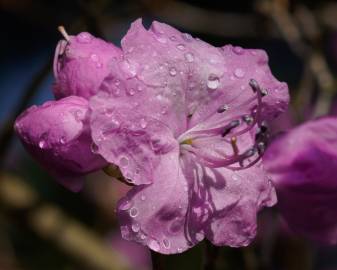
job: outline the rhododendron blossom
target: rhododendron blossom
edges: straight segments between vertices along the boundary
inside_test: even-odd
[[[263,168],[260,159],[266,146],[268,135],[264,121],[275,117],[285,110],[289,99],[287,85],[276,80],[270,72],[267,54],[261,50],[245,49],[228,45],[221,48],[214,47],[188,34],[184,34],[165,24],[154,22],[148,31],[143,26],[140,20],[136,20],[122,41],[120,50],[110,46],[90,46],[95,39],[91,37],[84,50],[85,59],[74,57],[70,66],[66,56],[56,57],[56,66],[58,97],[69,94],[82,95],[90,101],[85,123],[90,127],[92,155],[100,156],[108,163],[118,167],[126,181],[135,187],[118,203],[117,210],[123,237],[146,245],[152,250],[165,254],[180,253],[206,238],[216,245],[225,245],[236,247],[249,245],[256,233],[256,213],[265,206],[272,206],[276,201],[275,191]],[[83,34],[67,37],[67,41],[62,41],[62,52],[73,51],[70,55],[82,55],[82,45],[74,46]],[[104,74],[97,75],[100,68]],[[85,73],[83,67],[89,68]],[[90,61],[87,66],[84,61]]]
[[[316,241],[332,244],[337,244],[337,231],[336,208],[335,203],[337,199],[337,117],[328,117],[308,122],[294,129],[275,140],[270,146],[264,157],[264,163],[276,187],[279,202],[278,206],[289,227],[295,232]]]

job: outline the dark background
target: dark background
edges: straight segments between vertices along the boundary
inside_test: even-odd
[[[156,0],[129,1],[84,1],[0,0],[0,87],[1,91],[0,112],[0,270],[30,269],[34,270],[51,269],[65,270],[78,269],[149,269],[151,264],[148,250],[120,239],[114,212],[115,201],[126,192],[126,188],[100,173],[89,175],[84,191],[74,194],[57,185],[51,178],[24,150],[13,133],[13,121],[18,114],[30,105],[39,104],[52,98],[51,87],[53,81],[51,63],[57,41],[62,38],[57,30],[57,25],[64,25],[70,34],[86,31],[117,44],[135,19],[142,17],[146,27],[154,20],[164,22],[204,40],[215,46],[222,46],[229,43],[250,48],[261,48],[267,51],[273,73],[280,81],[286,81],[289,85],[292,101],[289,112],[276,123],[274,131],[285,130],[313,117],[337,112],[337,108],[334,104],[337,70],[337,3],[333,1],[294,1],[278,0],[244,1],[191,1]],[[327,270],[337,269],[337,247],[323,247],[291,234],[281,220],[276,209],[263,211],[260,216],[259,236],[251,247],[239,249],[221,248],[216,269],[245,269],[250,270],[265,269],[308,270],[312,269]],[[204,242],[186,253],[162,258],[167,269],[202,269]]]

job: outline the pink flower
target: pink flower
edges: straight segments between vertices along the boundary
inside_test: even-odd
[[[279,202],[278,206],[282,214],[289,226],[293,231],[310,239],[329,244],[337,244],[337,222],[336,218],[337,182],[336,176],[337,172],[337,117],[328,117],[308,122],[300,126],[295,128],[288,133],[275,140],[268,149],[263,159],[266,168],[272,177],[273,182],[276,188]]]
[[[122,41],[123,57],[110,62],[110,73],[101,84],[96,95],[90,99],[90,124],[92,138],[97,147],[97,152],[109,162],[119,166],[125,178],[136,186],[118,203],[118,212],[123,238],[145,244],[152,250],[165,254],[180,253],[206,238],[216,245],[225,245],[236,247],[249,245],[256,233],[256,214],[263,206],[272,206],[276,201],[274,190],[259,160],[264,150],[267,136],[263,121],[275,117],[286,109],[289,97],[286,84],[278,82],[272,75],[268,66],[268,57],[264,51],[228,46],[216,48],[187,34],[183,34],[168,25],[154,22],[148,31],[142,26],[141,21],[137,20]]]
[[[73,95],[82,96],[80,97],[88,98],[97,92],[98,87],[109,72],[109,65],[113,58],[121,58],[121,50],[117,47],[98,38],[93,37],[92,35],[86,32],[82,32],[76,36],[70,36],[66,38],[69,40],[61,40],[58,44],[55,52],[54,63],[54,74],[56,81],[54,87],[54,94],[57,99]]]
[[[38,107],[34,106],[28,109],[17,118],[15,125],[15,129],[25,147],[39,163],[43,165],[61,184],[74,191],[78,191],[82,187],[83,181],[83,176],[89,172],[99,169],[107,165],[106,161],[98,155],[92,153],[91,146],[92,142],[88,125],[86,122],[88,109],[88,101],[80,97],[71,96],[57,101],[50,101]]]
[[[54,69],[56,79],[55,96],[60,99],[29,110],[17,119],[15,128],[22,141],[32,155],[65,185],[75,190],[79,189],[82,181],[77,179],[86,173],[105,167],[109,163],[117,165],[126,179],[135,186],[118,204],[118,213],[123,237],[146,245],[153,250],[166,254],[180,253],[206,238],[216,245],[245,246],[251,242],[256,232],[256,213],[265,206],[272,206],[276,201],[275,192],[260,162],[268,137],[263,121],[274,118],[286,109],[289,97],[286,84],[278,82],[272,75],[268,66],[268,57],[264,51],[228,46],[217,48],[164,24],[154,22],[149,30],[144,29],[141,20],[137,20],[122,41],[122,50],[84,32],[58,44]]]

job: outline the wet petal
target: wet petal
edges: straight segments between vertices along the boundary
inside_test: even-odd
[[[266,153],[263,160],[267,170],[270,174],[275,185],[279,200],[278,206],[283,216],[290,227],[293,231],[310,239],[328,244],[337,244],[336,215],[335,203],[337,199],[337,183],[336,179],[337,167],[337,119],[333,117],[328,117],[306,123],[300,126],[295,128],[277,139],[271,144]]]
[[[124,198],[119,201],[118,208],[118,216],[121,228],[122,235],[124,239],[136,241],[148,246],[152,250],[165,254],[170,254],[179,253],[189,248],[193,244],[188,242],[187,233],[185,230],[186,215],[188,207],[188,184],[179,164],[179,152],[177,148],[163,156],[154,173],[155,180],[152,184],[144,186],[138,186],[132,189]]]
[[[54,87],[54,94],[57,99],[72,95],[82,96],[80,97],[88,98],[97,92],[99,86],[105,77],[108,75],[110,63],[121,57],[121,50],[112,44],[95,37],[85,31],[75,36],[71,36],[69,41],[62,40],[58,43],[55,54],[54,63],[54,74],[56,81]]]
[[[89,130],[85,123],[88,109],[88,102],[83,98],[71,96],[57,101],[50,101],[38,107],[34,106],[28,109],[18,117],[15,123],[15,129],[22,142],[26,148],[39,163],[43,166],[64,186],[74,191],[78,191],[82,187],[83,181],[83,175],[92,171],[97,170],[103,167],[107,164],[100,156],[92,153],[91,148],[92,143]]]
[[[154,179],[153,172],[161,161],[162,156],[177,147],[177,141],[175,140],[171,131],[165,124],[147,115],[143,115],[142,112],[137,110],[132,103],[119,103],[121,99],[115,99],[104,93],[101,93],[90,100],[90,106],[92,110],[91,119],[91,129],[93,141],[96,145],[96,151],[108,161],[118,166],[126,179],[136,185],[151,183]]]
[[[205,169],[203,181],[205,190],[207,190],[209,203],[212,207],[212,213],[208,223],[205,227],[205,233],[208,239],[214,244],[220,246],[224,245],[234,247],[246,246],[255,238],[257,225],[256,218],[257,214],[262,208],[266,206],[270,207],[276,203],[276,198],[275,191],[263,168],[259,164],[250,168],[236,172],[224,168],[218,169]]]

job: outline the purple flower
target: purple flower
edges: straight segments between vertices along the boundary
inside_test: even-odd
[[[337,222],[336,215],[337,187],[337,117],[328,117],[308,122],[300,126],[295,128],[288,133],[275,140],[268,149],[263,159],[267,170],[271,175],[277,191],[280,211],[291,229],[295,232],[316,241],[332,244],[337,244]]]
[[[268,136],[263,121],[274,118],[286,109],[289,97],[286,84],[278,82],[269,71],[267,54],[261,50],[250,50],[228,45],[221,48],[216,48],[187,34],[183,34],[168,25],[154,22],[149,30],[144,29],[141,20],[137,20],[122,41],[122,50],[84,32],[74,37],[65,35],[66,40],[58,44],[54,66],[56,82],[54,90],[56,98],[60,99],[28,110],[17,119],[15,126],[17,132],[24,144],[34,157],[65,185],[74,190],[78,190],[82,183],[81,177],[87,173],[104,167],[110,163],[118,166],[126,180],[135,186],[118,204],[118,214],[124,239],[138,241],[156,251],[166,254],[179,253],[196,244],[206,237],[215,245],[244,246],[251,242],[256,232],[256,214],[263,206],[272,206],[276,201],[274,189],[265,173],[260,161]]]
[[[90,125],[92,138],[97,147],[96,151],[110,163],[118,165],[125,178],[135,186],[117,205],[122,234],[125,239],[137,241],[160,253],[169,254],[182,252],[206,238],[216,245],[225,245],[236,247],[248,245],[256,234],[256,214],[263,206],[272,206],[276,201],[275,192],[259,160],[264,150],[267,135],[263,121],[275,117],[286,109],[289,97],[286,84],[278,82],[272,75],[268,66],[268,57],[264,51],[245,49],[228,45],[221,48],[216,48],[187,34],[183,34],[168,25],[154,22],[149,30],[144,29],[140,20],[137,20],[122,41],[123,58],[115,58],[110,64],[110,74],[106,76],[99,88],[97,94],[90,99]]]
[[[82,32],[76,36],[66,36],[67,40],[61,40],[57,46],[54,59],[54,74],[56,81],[53,90],[54,90],[54,94],[57,99],[73,95],[81,96],[85,98],[88,98],[97,92],[98,87],[109,72],[109,65],[113,58],[121,58],[121,50],[117,47],[100,39],[94,37],[90,34],[86,32]]]
[[[106,161],[98,155],[93,153],[91,147],[92,141],[89,128],[86,122],[88,110],[88,101],[83,98],[74,96],[71,96],[57,101],[49,101],[39,107],[33,106],[20,115],[17,119],[15,125],[15,129],[26,149],[63,185],[74,191],[78,191],[81,187],[83,183],[82,175],[106,166]]]

